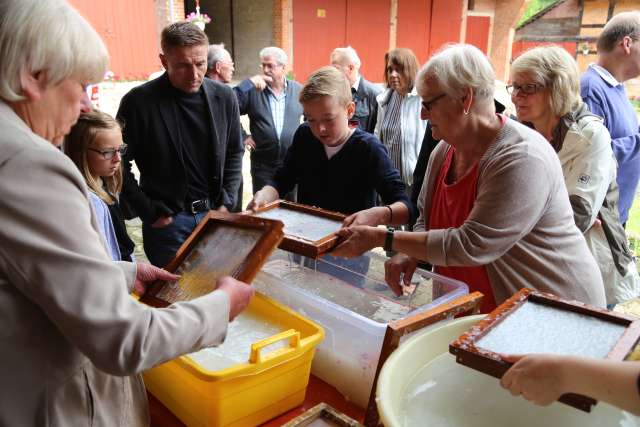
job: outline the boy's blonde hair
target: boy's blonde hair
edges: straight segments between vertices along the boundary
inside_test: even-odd
[[[120,193],[122,186],[122,167],[119,168],[113,176],[102,178],[103,183],[95,179],[91,173],[87,157],[88,148],[93,144],[99,131],[108,130],[115,130],[122,131],[119,123],[111,116],[101,111],[95,109],[90,112],[81,114],[77,122],[66,137],[64,144],[64,150],[78,168],[83,176],[89,188],[94,192],[106,203],[110,205],[114,203],[114,197]]]
[[[348,80],[344,74],[332,66],[326,66],[317,70],[310,75],[306,83],[302,89],[299,96],[299,102],[303,104],[309,101],[325,96],[329,96],[336,99],[340,106],[346,107],[352,100],[351,87]]]

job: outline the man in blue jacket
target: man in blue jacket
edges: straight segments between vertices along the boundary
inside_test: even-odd
[[[266,47],[259,53],[264,79],[267,83],[266,89],[261,90],[249,79],[245,80],[234,88],[238,101],[241,115],[248,114],[250,121],[250,131],[251,135],[244,140],[244,144],[251,150],[251,172],[254,194],[272,180],[276,170],[282,163],[287,150],[291,144],[293,136],[301,121],[302,115],[302,108],[298,100],[301,86],[298,82],[286,78],[286,67],[288,60],[286,53],[278,47]]]
[[[604,123],[611,135],[613,151],[618,162],[617,181],[619,188],[619,203],[620,221],[625,224],[635,196],[640,176],[640,131],[637,115],[627,96],[623,82],[640,75],[640,11],[619,13],[607,23],[597,41],[598,62],[589,66],[581,79],[581,94],[584,101],[593,113],[604,118]]]

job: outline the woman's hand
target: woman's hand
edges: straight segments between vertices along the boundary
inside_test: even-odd
[[[383,246],[386,230],[368,226],[353,226],[346,228],[342,228],[336,232],[341,239],[338,246],[330,252],[331,254],[338,257],[351,258],[358,256],[376,247]]]
[[[137,263],[136,276],[134,284],[134,291],[140,296],[142,296],[146,290],[146,286],[157,280],[176,281],[181,277],[165,270],[147,263]]]
[[[387,224],[390,216],[389,207],[383,206],[381,207],[375,207],[359,211],[345,218],[342,224],[343,228],[360,225],[376,226],[383,224]]]
[[[276,201],[279,197],[278,191],[274,187],[270,186],[266,186],[257,192],[256,192],[253,198],[249,203],[245,209],[254,211],[270,202]]]
[[[563,388],[564,378],[562,365],[565,363],[570,363],[568,358],[564,363],[564,358],[555,355],[533,354],[531,355],[502,355],[503,359],[514,364],[503,376],[500,382],[501,386],[510,391],[512,395],[516,396],[521,395],[527,400],[531,401],[539,405],[546,406],[554,402],[563,394],[567,392]]]
[[[253,287],[245,283],[228,276],[225,276],[218,279],[217,284],[217,289],[228,294],[230,307],[229,314],[229,321],[231,321],[247,307],[255,292]]]
[[[401,296],[403,293],[403,286],[410,286],[411,279],[417,267],[417,261],[416,259],[403,254],[398,254],[385,262],[385,280],[391,289],[397,296]]]

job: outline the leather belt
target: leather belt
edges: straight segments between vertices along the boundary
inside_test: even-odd
[[[186,204],[187,211],[188,211],[193,214],[196,214],[201,212],[210,210],[210,202],[208,198],[206,199],[195,200]]]

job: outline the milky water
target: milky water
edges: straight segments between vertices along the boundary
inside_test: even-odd
[[[223,276],[235,276],[243,265],[247,257],[261,236],[260,230],[239,228],[220,224],[206,230],[189,253],[174,272],[182,276],[175,282],[166,282],[156,296],[168,302],[187,301],[209,293],[215,290],[217,279]]]
[[[604,358],[608,354],[625,330],[624,326],[583,314],[568,311],[529,301],[507,317],[477,342],[476,346],[498,353],[511,354],[542,353],[548,353],[586,356],[584,357]]]
[[[234,365],[247,362],[250,355],[251,345],[256,342],[276,334],[283,331],[284,328],[263,318],[247,312],[243,312],[238,316],[229,325],[224,343],[217,347],[207,348],[188,355],[191,359],[197,363],[203,368],[209,370],[216,371],[228,368]],[[278,348],[282,348],[289,343],[286,339],[263,349],[261,354],[266,354]]]
[[[317,241],[337,231],[342,225],[341,221],[334,220],[286,208],[277,208],[258,213],[255,215],[264,218],[281,220],[284,224],[284,233],[290,235],[300,237],[312,241]]]
[[[407,427],[419,426],[440,427],[541,427],[605,427],[640,427],[640,419],[602,402],[594,406],[590,414],[557,402],[547,407],[537,406],[520,397],[511,396],[509,392],[501,388],[497,379],[456,363],[454,356],[445,352],[420,369],[406,387],[402,402],[403,425]]]

